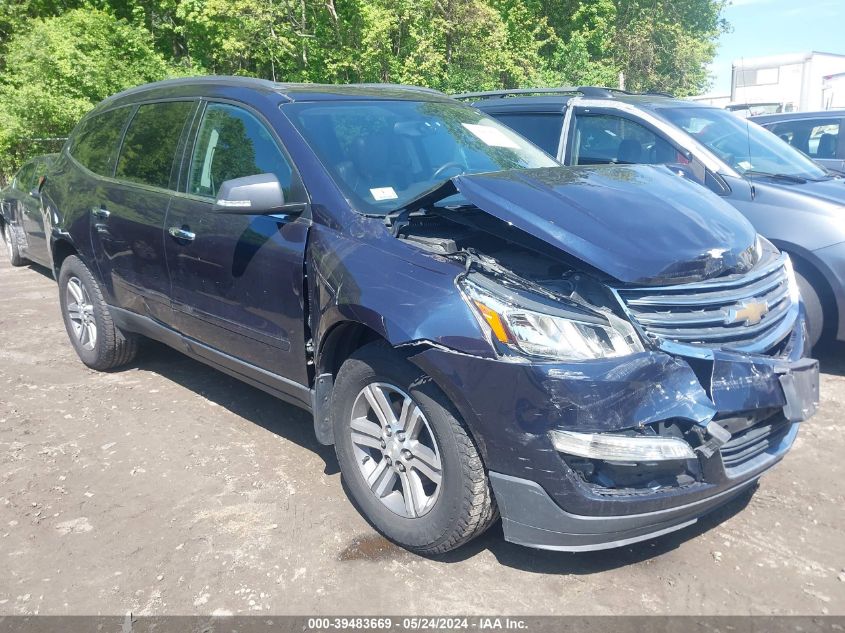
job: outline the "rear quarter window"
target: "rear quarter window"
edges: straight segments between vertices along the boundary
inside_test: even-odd
[[[69,153],[80,163],[94,173],[111,177],[122,131],[128,117],[131,111],[131,107],[123,107],[90,117],[81,123],[71,136],[69,147]]]

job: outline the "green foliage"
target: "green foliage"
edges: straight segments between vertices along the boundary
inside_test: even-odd
[[[59,16],[29,20],[26,27],[11,38],[4,56],[4,70],[0,87],[0,170],[6,172],[28,154],[44,152],[44,141],[33,140],[66,136],[83,114],[103,98],[128,87],[184,72],[153,50],[146,31],[98,10],[74,9]]]
[[[714,55],[717,38],[727,27],[721,17],[724,0],[0,0],[0,178],[26,155],[48,150],[26,139],[66,136],[80,116],[100,99],[125,87],[177,74],[206,73],[251,75],[283,81],[328,82],[391,82],[424,85],[449,92],[544,85],[617,85],[622,72],[628,90],[665,90],[684,96],[707,88],[706,65]]]

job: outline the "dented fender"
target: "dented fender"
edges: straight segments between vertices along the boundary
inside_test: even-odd
[[[463,268],[455,262],[420,250],[392,238],[383,240],[363,239],[376,232],[388,237],[387,230],[380,221],[359,216],[355,225],[343,232],[317,225],[311,229],[306,266],[309,283],[310,326],[318,353],[327,334],[338,324],[352,322],[366,326],[396,347],[417,341],[426,340],[464,353],[486,358],[495,358],[495,351],[454,283]]]

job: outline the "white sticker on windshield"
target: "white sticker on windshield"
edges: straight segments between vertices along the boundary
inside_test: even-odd
[[[485,125],[477,124],[461,123],[465,128],[487,145],[493,147],[499,147],[513,149],[519,149],[519,146],[501,130],[497,128]]]
[[[376,201],[391,200],[399,198],[395,191],[392,187],[381,187],[379,188],[371,188],[370,190],[371,194]]]
[[[741,161],[737,163],[739,167],[746,171],[750,170],[752,168],[752,164],[748,161]]]

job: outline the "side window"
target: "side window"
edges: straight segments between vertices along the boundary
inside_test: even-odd
[[[276,174],[283,189],[286,201],[295,201],[292,168],[264,124],[249,112],[237,106],[213,103],[208,105],[201,124],[194,149],[188,183],[188,193],[211,198],[215,197],[222,182],[237,178],[267,173]]]
[[[495,118],[532,142],[553,157],[557,157],[560,138],[562,130],[563,114],[535,113],[508,113],[494,115]]]
[[[72,134],[69,146],[69,152],[74,158],[91,171],[100,175],[111,176],[120,140],[120,136],[127,118],[132,110],[128,107],[123,107],[100,114],[86,119]]]
[[[35,179],[34,175],[35,173],[35,163],[31,162],[26,164],[20,169],[15,177],[15,186],[19,191],[26,192],[30,191],[34,186],[33,182]]]
[[[789,121],[768,125],[769,130],[797,149],[814,158],[823,159],[837,158],[837,148],[839,139],[840,123],[839,119],[827,119],[823,120],[814,119],[806,120]]]
[[[126,132],[117,165],[116,178],[163,188],[169,188],[176,151],[186,120],[193,107],[193,102],[180,101],[148,104],[139,107]]]
[[[648,164],[687,163],[686,159],[676,151],[670,143],[644,126],[631,120],[612,115],[600,115],[578,114],[575,118],[572,152],[572,164],[582,165],[589,164]]]
[[[809,152],[810,157],[821,159],[829,159],[836,158],[840,129],[840,125],[839,121],[834,120],[820,122],[811,128],[808,140]]]

